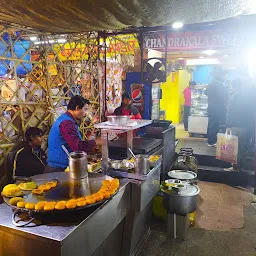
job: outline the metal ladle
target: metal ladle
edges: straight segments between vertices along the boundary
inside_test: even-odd
[[[132,148],[128,148],[128,149],[134,158],[135,160],[136,158],[136,157],[132,150],[130,149]]]
[[[70,154],[67,149],[63,144],[62,146],[61,146],[65,153],[67,154],[68,158],[70,158]]]

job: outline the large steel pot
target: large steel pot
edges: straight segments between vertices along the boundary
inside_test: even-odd
[[[130,116],[108,116],[107,118],[110,123],[116,125],[122,126],[126,126],[127,124],[130,120]]]
[[[87,155],[85,152],[81,151],[78,151],[70,153],[69,162],[69,174],[70,178],[75,179],[82,179],[87,177],[88,175],[88,164]]]
[[[187,185],[186,189],[179,192],[176,192],[167,190],[160,188],[163,192],[163,204],[166,209],[167,209],[168,213],[174,213],[178,215],[185,215],[187,214],[195,211],[197,207],[198,203],[199,196],[200,190],[198,186],[194,185]]]

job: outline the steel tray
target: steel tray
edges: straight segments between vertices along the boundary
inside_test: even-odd
[[[56,187],[46,192],[42,195],[34,195],[29,191],[23,191],[24,195],[23,197],[27,202],[36,203],[40,201],[53,201],[68,200],[77,198],[82,197],[96,193],[101,187],[101,182],[106,179],[110,180],[114,179],[112,177],[101,174],[95,173],[89,173],[87,178],[80,180],[74,180],[70,179],[67,172],[56,173],[50,173],[38,175],[31,177],[31,178],[38,186],[44,184],[49,181],[57,179],[58,183]],[[34,216],[38,214],[46,215],[47,214],[60,214],[64,212],[72,212],[81,210],[97,206],[107,201],[108,199],[103,200],[94,204],[87,205],[83,207],[77,207],[73,209],[69,209],[48,211],[31,210],[17,207],[9,204],[10,198],[4,197],[3,198],[6,204],[7,204],[15,210],[21,212],[27,212],[30,216]]]

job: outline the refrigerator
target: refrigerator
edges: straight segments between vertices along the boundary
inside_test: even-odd
[[[206,91],[207,91],[207,85],[197,85],[192,89],[191,100],[191,104],[190,115],[188,121],[188,131],[190,135],[196,134],[207,135],[208,121],[208,115],[207,111],[208,105],[208,99]]]
[[[153,120],[155,119],[159,119],[160,111],[160,101],[162,94],[160,87],[160,83],[156,84],[142,83],[141,74],[141,72],[128,72],[126,75],[126,92],[127,92],[132,96],[133,104],[134,106],[138,108],[141,114],[143,119],[149,119]]]

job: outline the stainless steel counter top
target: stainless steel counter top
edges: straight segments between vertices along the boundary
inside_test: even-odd
[[[57,216],[40,217],[43,224],[39,226],[25,227],[16,227],[12,222],[12,210],[7,204],[0,204],[0,256],[5,255],[20,256],[22,251],[22,255],[31,256],[37,255],[38,256],[52,255],[61,256],[127,256],[136,251],[144,236],[149,230],[152,204],[151,203],[154,196],[158,192],[160,181],[160,163],[147,176],[146,181],[138,181],[125,178],[120,179],[120,187],[118,193],[109,200],[97,208],[78,211]]]
[[[43,218],[42,221],[45,223],[36,227],[34,222],[29,226],[24,228],[18,227],[12,224],[12,217],[13,211],[9,206],[4,203],[0,204],[0,231],[2,230],[14,232],[19,235],[26,236],[33,238],[48,239],[59,242],[63,241],[83,223],[89,221],[93,216],[97,214],[101,214],[101,211],[104,211],[104,208],[108,208],[108,205],[113,204],[117,201],[119,197],[123,194],[126,187],[130,182],[126,179],[120,179],[120,185],[119,192],[111,199],[95,209],[87,209],[83,211],[79,211],[71,213],[65,215],[61,215],[53,217],[48,216]]]

